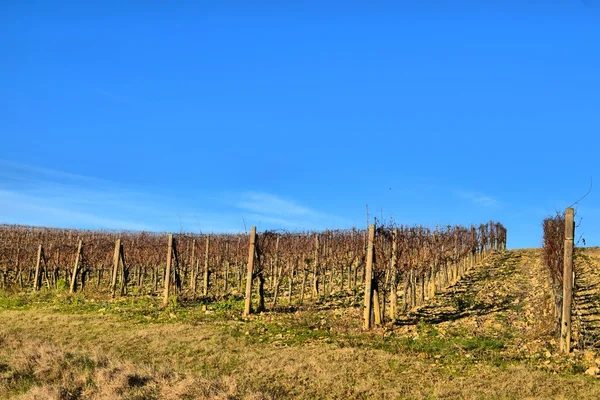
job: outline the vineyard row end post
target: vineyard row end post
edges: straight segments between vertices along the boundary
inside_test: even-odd
[[[34,291],[38,291],[39,290],[41,285],[40,282],[40,266],[43,250],[43,246],[40,244],[38,248],[38,252],[37,257],[35,272],[34,281]]]
[[[111,297],[115,297],[117,279],[118,267],[120,259],[121,243],[121,239],[117,239],[115,243],[115,245],[113,257],[113,266],[111,282]]]
[[[72,276],[70,288],[70,294],[74,293],[76,289],[77,275],[79,269],[79,265],[82,253],[83,242],[80,238],[78,245],[78,248],[75,260],[75,264],[74,264]]]
[[[171,265],[172,261],[173,245],[173,234],[169,234],[168,239],[168,243],[167,262],[165,270],[164,293],[163,302],[163,306],[167,306],[168,304],[169,293],[170,285]]]
[[[571,330],[571,310],[572,302],[573,248],[574,232],[575,228],[574,223],[574,208],[567,208],[565,214],[565,225],[563,279],[563,305],[562,310],[560,348],[563,352],[568,354],[570,352]]]
[[[243,316],[246,317],[251,313],[251,306],[252,286],[254,263],[255,254],[256,238],[256,226],[251,227],[249,242],[249,250],[248,255],[247,272],[246,285],[245,298],[244,311]]]
[[[373,309],[373,285],[373,254],[375,231],[375,225],[371,224],[369,227],[367,246],[367,254],[365,276],[364,308],[364,329],[369,330],[371,327],[371,316]]]

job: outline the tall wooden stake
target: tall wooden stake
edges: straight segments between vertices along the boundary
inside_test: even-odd
[[[40,265],[43,251],[43,247],[40,243],[38,250],[34,280],[34,290],[37,291],[40,289]]]
[[[116,286],[118,270],[118,267],[120,259],[121,243],[121,239],[117,239],[115,243],[115,246],[113,258],[113,267],[111,285],[111,296],[114,297],[116,292]]]
[[[373,279],[372,288],[372,296],[373,308],[374,320],[376,325],[382,325],[382,308],[380,302],[380,294],[379,283],[377,279]]]
[[[120,295],[122,296],[127,293],[126,292],[127,285],[129,272],[126,266],[124,255],[124,247],[122,241],[120,244],[119,252],[119,256],[121,261],[122,273],[122,278],[120,286]]]
[[[316,233],[315,236],[314,260],[313,269],[313,294],[314,298],[317,298],[319,294],[319,238],[319,234]]]
[[[190,264],[191,268],[190,275],[190,286],[192,290],[193,295],[195,295],[196,291],[197,270],[196,266],[197,264],[195,260],[195,253],[196,241],[197,240],[193,239],[191,253],[191,259]]]
[[[371,316],[373,307],[372,302],[373,291],[372,288],[372,280],[373,256],[373,252],[375,232],[375,225],[373,224],[369,226],[367,246],[367,254],[365,276],[364,308],[364,328],[368,330],[371,328]]]
[[[396,321],[397,309],[397,288],[398,284],[397,271],[397,245],[398,229],[394,229],[392,233],[392,238],[393,242],[392,244],[391,271],[391,277],[390,300],[390,317],[393,323]]]
[[[206,246],[205,250],[204,267],[204,273],[203,292],[203,296],[207,296],[208,294],[209,278],[209,250],[210,240],[209,235],[206,235]]]
[[[245,301],[243,317],[248,316],[251,312],[251,306],[252,286],[254,263],[255,254],[256,238],[256,226],[251,227],[249,242],[249,248],[247,268],[247,277],[246,282]]]
[[[173,235],[169,233],[168,240],[168,246],[167,261],[165,273],[164,292],[163,302],[163,306],[167,306],[168,304],[169,293],[170,285],[171,265],[172,261],[173,245]]]
[[[568,354],[570,352],[571,332],[571,317],[572,295],[573,256],[574,222],[574,208],[567,208],[565,214],[565,228],[564,251],[563,286],[563,301],[561,327],[561,336],[560,347],[563,352]]]
[[[76,289],[76,283],[77,275],[79,267],[80,255],[81,255],[83,243],[82,240],[79,240],[78,248],[74,266],[72,276],[70,288],[70,294],[74,293]]]

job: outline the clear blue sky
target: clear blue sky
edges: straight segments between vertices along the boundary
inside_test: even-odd
[[[541,221],[545,216],[569,205],[586,192],[592,175],[597,185],[577,209],[587,245],[600,245],[600,0],[577,0],[518,2],[473,1],[365,2],[256,2],[252,8],[241,2],[64,2],[56,2],[3,1],[0,6],[0,133],[0,222],[90,228],[213,231],[239,231],[252,224],[262,229],[324,229],[366,225],[365,206],[380,219],[412,224],[467,224],[498,219],[508,228],[510,248],[541,245]]]

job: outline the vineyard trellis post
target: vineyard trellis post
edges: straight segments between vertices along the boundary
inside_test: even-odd
[[[224,274],[224,282],[223,287],[224,291],[224,295],[228,295],[227,294],[229,290],[229,269],[230,265],[229,246],[229,241],[226,241],[225,246],[225,261],[223,262]]]
[[[295,273],[298,269],[299,260],[297,256],[296,256],[293,264],[291,269],[289,273],[288,290],[288,306],[291,306],[292,302],[292,293]]]
[[[114,253],[113,258],[113,266],[111,284],[111,296],[114,298],[116,292],[116,288],[118,269],[120,259],[121,245],[121,239],[117,239],[115,243]]]
[[[371,224],[368,231],[367,250],[367,254],[365,274],[364,310],[364,328],[368,330],[371,328],[371,316],[373,309],[373,305],[372,301],[373,297],[372,283],[373,277],[373,253],[375,233],[375,225]]]
[[[396,322],[397,308],[397,290],[398,284],[397,257],[397,251],[398,229],[394,229],[392,233],[392,247],[391,266],[390,264],[391,272],[390,302],[390,318],[392,322]]]
[[[77,274],[79,269],[79,265],[82,254],[83,246],[83,242],[80,238],[78,245],[78,248],[76,256],[71,279],[70,292],[71,295],[75,292],[76,288]]]
[[[45,251],[42,245],[41,260],[43,261],[44,265],[44,278],[46,281],[47,288],[50,289],[50,282],[48,274],[48,265],[47,258],[45,254]],[[40,287],[42,278],[40,275]]]
[[[172,268],[174,277],[175,289],[177,294],[181,293],[183,289],[183,284],[181,274],[181,268],[180,268],[177,242],[174,238],[172,248]]]
[[[573,272],[573,248],[574,232],[575,228],[574,223],[574,208],[567,208],[565,214],[565,228],[564,249],[563,272],[563,300],[561,326],[561,334],[560,347],[563,352],[568,354],[570,352],[571,332],[571,316]]]
[[[205,254],[204,261],[204,271],[203,292],[203,296],[208,296],[209,280],[210,279],[209,274],[209,254],[210,238],[208,234],[206,236]]]
[[[254,263],[255,256],[256,238],[256,227],[252,226],[250,231],[248,256],[247,271],[244,312],[242,316],[247,317],[251,312],[251,306],[252,286]]]
[[[58,280],[59,280],[60,268],[60,248],[56,248],[56,259],[55,263],[56,263],[54,268],[53,275],[54,288],[57,288]]]
[[[314,258],[313,271],[313,295],[316,299],[319,294],[319,245],[320,247],[319,240],[319,234],[315,232]]]
[[[470,259],[469,263],[468,268],[473,268],[477,261],[476,257],[477,253],[477,243],[476,245],[477,237],[475,228],[472,224],[471,229],[471,235],[472,247],[469,259]]]
[[[167,306],[168,304],[169,293],[170,285],[170,279],[171,269],[173,250],[173,234],[169,234],[168,239],[168,244],[167,261],[165,270],[164,289],[163,306]]]
[[[192,294],[195,298],[196,291],[197,269],[197,263],[195,259],[195,255],[196,239],[193,239],[192,244],[191,252],[191,256],[190,267],[191,265],[190,274],[190,285],[192,292]]]
[[[250,230],[250,242],[248,246],[248,268],[246,276],[246,291],[244,301],[244,317],[250,316],[252,301],[252,281],[254,269],[254,257],[256,250],[256,228],[254,225]]]
[[[40,244],[38,248],[38,251],[36,265],[34,279],[34,291],[38,291],[39,290],[41,285],[40,282],[40,265],[43,252],[43,246]]]
[[[122,271],[121,277],[120,292],[120,296],[123,296],[126,292],[129,275],[129,270],[126,266],[126,264],[124,256],[124,246],[122,242],[120,242],[119,247],[119,256],[121,263],[121,268],[122,266],[121,273]]]

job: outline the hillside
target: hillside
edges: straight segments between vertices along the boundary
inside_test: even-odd
[[[141,296],[110,300],[52,291],[0,296],[0,398],[44,399],[113,398],[139,399],[212,398],[416,398],[541,398],[600,399],[600,380],[584,372],[600,362],[597,337],[600,313],[598,270],[600,255],[596,250],[581,250],[576,262],[581,272],[577,277],[576,317],[578,348],[568,357],[558,354],[548,280],[539,260],[539,249],[496,252],[468,272],[457,283],[399,319],[394,325],[388,324],[368,332],[362,331],[360,297],[335,293],[307,308],[255,315],[245,321],[240,317],[242,303],[234,298],[203,307],[195,303],[171,304],[163,310],[155,297]]]

